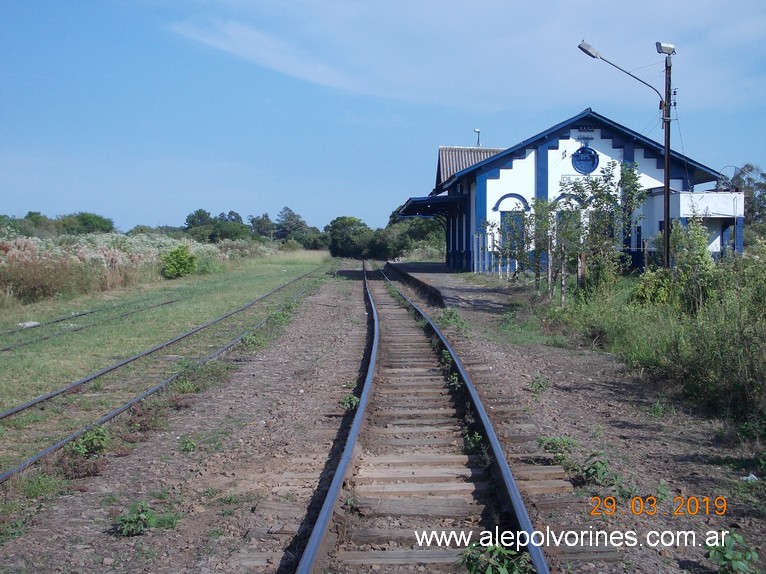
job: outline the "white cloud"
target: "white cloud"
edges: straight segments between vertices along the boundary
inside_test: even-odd
[[[691,106],[700,108],[759,98],[766,85],[761,43],[766,34],[766,16],[759,0],[722,3],[711,0],[680,0],[671,4],[654,0],[638,5],[596,0],[585,5],[561,0],[525,4],[496,0],[465,2],[438,0],[400,0],[355,2],[322,0],[246,3],[234,0],[205,3],[206,12],[172,26],[175,31],[189,38],[246,59],[283,74],[349,92],[419,102],[491,110],[523,106],[531,111],[583,95],[595,103],[619,98],[644,102],[650,96],[629,88],[631,79],[619,80],[617,71],[591,60],[577,50],[577,43],[585,37],[609,58],[628,69],[641,68],[640,76],[662,88],[662,59],[654,50],[655,40],[676,43],[678,50],[673,78]]]

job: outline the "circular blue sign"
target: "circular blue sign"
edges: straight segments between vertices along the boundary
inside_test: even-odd
[[[579,174],[587,175],[595,171],[599,164],[599,160],[598,153],[587,146],[583,146],[571,155],[571,162],[573,167]]]

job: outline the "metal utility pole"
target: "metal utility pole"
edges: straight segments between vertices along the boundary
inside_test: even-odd
[[[664,165],[664,228],[663,238],[664,242],[663,249],[663,266],[666,270],[670,268],[670,159],[670,131],[671,89],[671,82],[672,54],[666,52],[665,67],[665,95],[663,104],[663,111],[664,145],[665,150]],[[661,52],[661,44],[657,42],[657,50]]]
[[[583,40],[577,47],[593,59],[600,59],[652,89],[660,98],[660,108],[662,112],[662,118],[664,133],[664,206],[663,255],[663,267],[667,269],[670,265],[670,136],[671,84],[672,55],[676,53],[674,45],[656,41],[657,52],[666,56],[665,63],[665,94],[664,98],[655,87],[638,77],[605,58],[594,48]]]

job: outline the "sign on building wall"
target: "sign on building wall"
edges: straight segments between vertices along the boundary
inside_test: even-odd
[[[587,139],[585,139],[582,146],[572,154],[571,159],[572,167],[579,173],[585,175],[590,174],[596,170],[599,164],[599,157],[597,152],[589,147]]]

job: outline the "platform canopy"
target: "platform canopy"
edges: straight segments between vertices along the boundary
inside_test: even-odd
[[[408,199],[406,203],[399,209],[399,217],[430,217],[438,219],[444,223],[447,217],[456,213],[465,207],[467,203],[468,197],[464,195],[442,195],[444,196],[424,197],[417,197]]]

